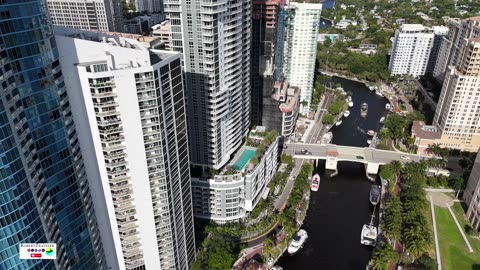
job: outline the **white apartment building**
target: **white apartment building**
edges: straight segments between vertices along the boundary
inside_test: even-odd
[[[247,213],[253,210],[260,200],[267,197],[269,192],[267,186],[274,177],[278,166],[278,150],[279,136],[266,147],[265,152],[260,158],[255,156],[258,148],[254,146],[243,146],[225,169],[214,175],[207,175],[205,174],[192,177],[192,193],[194,204],[194,215],[199,218],[210,219],[219,224],[223,224],[231,222],[236,222],[246,217]],[[257,129],[252,131],[249,137],[249,141],[259,145],[263,143],[266,131],[264,127],[257,127]],[[256,158],[256,162],[251,161]]]
[[[443,84],[448,67],[457,65],[459,60],[459,55],[462,45],[466,39],[480,37],[480,16],[476,17],[472,17],[464,20],[454,19],[450,19],[448,23],[449,32],[448,35],[443,38],[439,51],[439,55],[434,70],[434,77]]]
[[[164,269],[188,269],[195,256],[188,145],[184,93],[180,53],[148,49],[137,40],[95,32],[89,32],[58,27],[55,32],[63,71],[85,164],[86,171],[90,178],[97,180],[91,190],[95,207],[104,222],[99,225],[109,269],[153,270]]]
[[[310,111],[310,107],[313,91],[317,42],[317,38],[322,5],[320,4],[301,3],[291,2],[286,8],[287,15],[286,22],[285,49],[285,76],[291,85],[299,87],[301,91],[300,96],[301,102],[306,101],[306,106],[301,105],[300,112],[307,115]]]
[[[480,154],[477,153],[477,156],[473,165],[471,173],[468,180],[467,185],[465,189],[463,194],[463,198],[468,208],[466,216],[472,226],[476,230],[480,230]]]
[[[389,65],[389,69],[392,75],[410,75],[415,77],[424,75],[427,69],[430,54],[433,46],[434,34],[432,29],[419,24],[403,24],[396,32],[394,39]]]
[[[47,0],[49,14],[53,25],[62,26],[76,29],[109,32],[123,32],[122,15],[120,1],[110,0]]]
[[[242,145],[242,141],[248,133],[250,122],[250,62],[251,16],[251,0],[227,0],[219,2],[193,2],[189,0],[165,0],[165,13],[171,24],[173,50],[184,53],[184,66],[188,105],[189,139],[192,164],[210,168],[219,169],[228,163],[232,154]]]

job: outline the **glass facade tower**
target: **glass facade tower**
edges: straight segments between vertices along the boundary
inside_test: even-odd
[[[0,269],[104,269],[104,257],[82,159],[68,99],[58,58],[58,53],[48,15],[46,2],[42,0],[1,0],[0,6],[0,141]],[[18,243],[40,243],[57,243],[57,260],[20,260],[18,256]]]

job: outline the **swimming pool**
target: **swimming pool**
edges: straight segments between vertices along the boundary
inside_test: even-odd
[[[243,168],[247,163],[255,154],[255,150],[247,149],[245,149],[242,154],[232,167],[234,169],[239,171],[243,169]]]

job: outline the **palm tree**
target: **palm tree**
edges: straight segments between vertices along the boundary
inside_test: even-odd
[[[398,253],[394,250],[393,250],[392,246],[387,244],[380,248],[376,248],[373,252],[371,261],[372,267],[373,270],[384,270],[388,269],[389,264],[398,262],[399,258],[399,257]]]

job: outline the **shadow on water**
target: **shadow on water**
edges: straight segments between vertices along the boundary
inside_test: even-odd
[[[317,171],[321,177],[320,189],[317,193],[312,193],[308,212],[303,227],[309,233],[309,238],[303,249],[296,256],[283,255],[278,264],[286,270],[307,269],[333,269],[337,270],[348,269],[364,269],[370,259],[373,248],[360,244],[361,229],[364,224],[369,223],[374,208],[369,201],[369,194],[372,183],[366,179],[364,165],[360,163],[346,162],[338,162],[338,168],[339,174],[333,178],[329,178],[330,172],[325,171],[325,160],[319,160]],[[379,119],[386,114],[385,105],[387,100],[370,91],[362,84],[338,78],[333,78],[334,83],[341,83],[345,91],[353,91],[354,108],[350,108],[351,114],[348,118],[343,118],[343,124],[333,129],[334,136],[333,143],[337,144],[355,146],[367,146],[368,130],[380,130]],[[360,105],[363,101],[368,103],[368,112],[366,117],[360,117]],[[378,209],[374,219],[376,226],[378,221]]]

